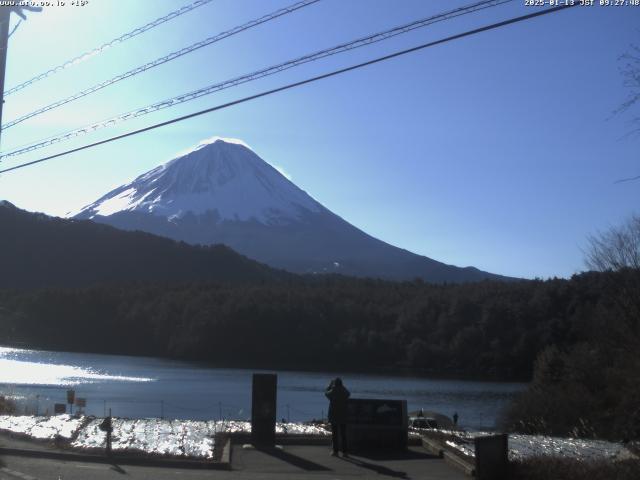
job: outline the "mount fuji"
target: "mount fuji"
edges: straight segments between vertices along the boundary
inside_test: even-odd
[[[486,279],[508,279],[470,267],[462,268],[442,263],[390,245],[365,233],[330,211],[286,178],[241,141],[214,137],[166,163],[111,191],[73,216],[77,219],[87,219],[126,230],[140,230],[193,244],[224,244],[246,256],[272,266],[298,273],[331,273],[398,280],[421,279],[433,282],[465,282]]]

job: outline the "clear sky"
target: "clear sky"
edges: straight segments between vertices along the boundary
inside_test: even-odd
[[[0,197],[24,209],[64,216],[204,139],[215,135],[244,139],[263,159],[285,170],[294,182],[331,210],[378,239],[443,262],[521,277],[566,277],[584,269],[582,252],[588,235],[621,222],[638,209],[640,182],[614,183],[618,179],[640,174],[639,138],[625,136],[633,113],[611,115],[626,97],[618,57],[640,42],[640,6],[575,8],[418,52],[407,56],[106,145],[0,176]],[[450,0],[323,0],[314,5],[222,41],[2,132],[2,151],[179,94],[384,29],[470,3]],[[216,0],[5,99],[4,122],[160,56],[290,4],[295,0]],[[10,39],[6,78],[8,88],[185,4],[189,0],[91,0],[83,7],[67,4],[29,15]],[[3,168],[254,93],[492,22],[535,11],[520,0],[439,24],[158,112],[37,152],[2,161]]]

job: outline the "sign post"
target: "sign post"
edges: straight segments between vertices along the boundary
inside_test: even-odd
[[[75,399],[75,391],[72,389],[68,390],[67,391],[67,404],[71,405],[70,406],[70,414],[73,414],[73,406]]]
[[[86,398],[82,398],[79,397],[75,398],[75,404],[78,408],[77,410],[77,414],[83,414],[86,407]]]

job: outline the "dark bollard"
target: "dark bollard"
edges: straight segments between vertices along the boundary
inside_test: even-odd
[[[479,437],[475,438],[476,477],[480,480],[506,480],[508,477],[508,434],[500,434],[489,436]]]
[[[252,397],[251,434],[252,444],[260,446],[275,446],[275,437],[277,386],[277,374],[253,374]]]

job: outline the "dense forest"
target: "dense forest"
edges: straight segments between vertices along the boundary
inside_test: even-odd
[[[621,282],[636,271],[612,273],[586,273],[567,280],[512,282],[484,282],[460,285],[431,285],[419,281],[399,283],[338,277],[306,277],[295,281],[247,285],[199,283],[169,285],[141,283],[116,286],[0,292],[0,343],[37,345],[42,348],[164,356],[205,361],[220,365],[352,370],[408,370],[429,374],[527,380],[532,377],[535,358],[551,345],[560,352],[584,342],[602,341],[624,327],[614,309]]]
[[[501,423],[503,428],[522,432],[619,440],[640,440],[640,274],[638,269],[624,269],[615,273],[599,274],[605,293],[592,307],[581,305],[580,333],[568,343],[555,343],[542,350],[536,357],[533,379],[526,392],[510,405]]]
[[[540,352],[536,358],[533,378],[527,390],[506,411],[502,422],[505,429],[533,433],[630,440],[640,440],[640,331],[640,216],[634,214],[625,224],[589,237],[590,246],[586,253],[586,263],[589,268],[603,273],[597,274],[599,281],[580,305],[581,313],[581,334],[568,344],[554,343]],[[595,304],[588,298],[601,297]]]
[[[223,247],[193,247],[137,232],[124,232],[86,222],[72,222],[26,213],[6,205],[0,211],[13,227],[0,241],[0,344],[78,351],[158,356],[203,361],[218,366],[418,373],[423,375],[508,380],[532,380],[529,389],[504,413],[503,428],[527,432],[612,438],[640,438],[640,299],[640,218],[635,217],[627,227],[591,239],[590,267],[596,270],[564,279],[456,284],[429,284],[421,281],[397,282],[324,275],[299,276],[271,269]]]
[[[53,349],[160,356],[203,361],[222,366],[410,372],[430,375],[481,378],[533,380],[528,391],[512,405],[502,422],[507,430],[612,438],[640,438],[640,290],[640,270],[628,270],[584,273],[567,280],[512,282],[487,282],[459,285],[431,285],[419,281],[400,283],[333,277],[307,277],[288,283],[241,285],[201,283],[170,285],[140,283],[120,286],[97,286],[78,289],[50,289],[30,291],[0,291],[0,343]]]

